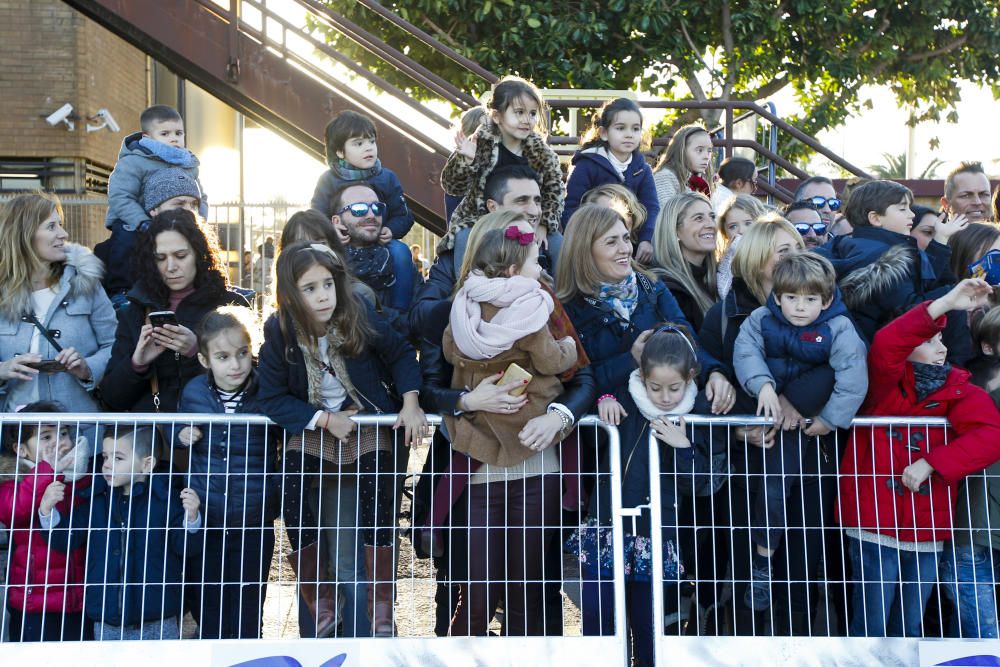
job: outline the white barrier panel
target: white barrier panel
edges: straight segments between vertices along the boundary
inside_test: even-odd
[[[83,433],[112,456],[132,451],[138,427],[156,425],[160,466],[153,472],[135,467],[130,483],[164,488],[162,499],[142,506],[139,495],[119,499],[114,474],[85,465],[76,471],[91,488],[77,490],[67,481],[66,496],[79,496],[79,504],[59,505],[41,525],[40,492],[26,495],[35,468],[18,461],[10,472],[21,500],[32,503],[28,511],[0,516],[0,523],[11,525],[14,542],[47,560],[80,548],[87,582],[43,574],[34,580],[9,578],[0,589],[9,598],[40,588],[82,598],[87,626],[99,641],[137,632],[145,643],[156,639],[156,656],[175,656],[179,646],[187,646],[186,661],[206,656],[214,664],[235,664],[237,645],[243,661],[293,658],[301,664],[326,664],[344,654],[343,664],[468,664],[550,664],[558,656],[576,664],[626,664],[626,640],[623,578],[610,579],[613,628],[603,636],[581,636],[580,553],[561,555],[559,547],[579,526],[562,518],[540,525],[519,521],[484,526],[509,541],[534,529],[547,535],[538,552],[520,552],[522,558],[548,559],[551,545],[560,557],[555,569],[521,580],[511,577],[510,556],[494,579],[463,575],[416,553],[422,527],[414,516],[417,479],[421,470],[437,470],[427,440],[409,450],[401,444],[402,431],[375,431],[395,424],[396,415],[354,417],[358,427],[349,444],[364,456],[371,439],[391,463],[375,469],[376,493],[387,492],[391,508],[389,523],[364,518],[361,465],[311,462],[282,430],[263,417],[237,415],[19,413],[0,416],[7,440],[18,444],[40,436],[42,425],[51,425],[57,439]],[[558,506],[563,492],[594,472],[595,465],[580,462],[588,456],[611,462],[597,474],[607,477],[610,508],[621,508],[618,431],[589,416],[578,423],[578,436],[557,447],[558,483],[545,502]],[[435,609],[443,604],[449,618],[457,601],[453,586],[492,585],[501,603],[489,630],[511,636],[434,638]],[[511,618],[519,595],[531,585],[555,594],[560,607],[554,621],[543,620],[543,637],[514,636]],[[315,599],[324,585],[334,589],[333,623],[327,630],[337,640],[287,641],[319,624],[321,608]],[[92,615],[95,598],[111,613],[132,604],[155,629],[121,624],[117,617]],[[385,585],[391,640],[373,638],[372,605]],[[280,453],[280,462],[259,464],[260,471],[243,474],[226,462],[254,455],[259,442],[266,442],[267,459]],[[187,526],[180,488],[203,488],[199,509],[201,527]],[[60,641],[17,647],[36,656],[65,655],[76,645],[55,628]],[[614,571],[622,572],[622,512],[615,510],[609,520]],[[383,562],[392,564],[383,574],[369,558],[367,543],[382,530],[391,535]],[[21,614],[0,618],[0,635],[27,639],[29,622]],[[228,623],[241,638],[262,638],[234,645],[205,630]],[[308,532],[318,543],[312,571],[302,554]],[[15,547],[5,553],[0,545],[0,563],[5,573],[20,561]],[[439,529],[451,539],[460,540],[470,528],[447,524]],[[39,619],[43,632],[69,617],[56,614]],[[510,493],[528,485],[523,475],[504,483]],[[318,446],[325,460],[330,446],[345,448],[328,437]],[[171,619],[161,612],[179,601],[180,618]],[[503,505],[507,497],[492,492],[493,480],[481,486]],[[162,572],[171,558],[178,571],[174,578]],[[470,572],[476,543],[463,556]],[[198,437],[186,448],[177,446],[196,430]],[[95,510],[101,493],[115,499]],[[166,536],[154,545],[153,524]],[[468,499],[453,502],[469,515]],[[59,459],[59,476],[69,471],[68,463]],[[85,641],[76,657],[95,649]],[[248,486],[257,476],[265,491]],[[570,457],[572,446],[589,452]],[[431,425],[440,425],[440,417],[428,416]],[[215,552],[202,546],[215,539]],[[543,614],[536,605],[526,613]],[[223,564],[208,557],[220,553]]]

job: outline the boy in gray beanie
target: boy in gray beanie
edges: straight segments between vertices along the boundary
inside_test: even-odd
[[[135,281],[130,266],[130,258],[136,235],[155,214],[174,208],[185,207],[204,218],[207,214],[207,201],[198,180],[198,159],[186,148],[183,120],[175,109],[164,105],[155,105],[146,109],[140,117],[141,131],[127,136],[123,142],[118,161],[109,181],[106,226],[112,230],[111,238],[95,247],[95,254],[104,261],[107,268],[104,287],[116,309],[126,304],[125,294]]]

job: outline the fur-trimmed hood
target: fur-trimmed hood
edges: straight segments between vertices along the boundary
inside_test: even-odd
[[[101,282],[104,275],[104,264],[86,247],[78,244],[68,243],[65,245],[66,255],[63,273],[59,281],[58,298],[64,300],[80,296],[91,296],[98,290],[102,289]],[[30,288],[25,288],[16,293],[9,293],[0,303],[0,317],[7,319],[17,319],[32,310]]]
[[[892,289],[904,281],[912,279],[914,265],[919,261],[917,251],[905,245],[897,245],[891,247],[874,261],[851,272],[840,281],[840,289],[845,305],[852,310],[868,304],[876,295]]]

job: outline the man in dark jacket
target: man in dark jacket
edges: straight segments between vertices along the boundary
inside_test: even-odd
[[[89,507],[79,507],[65,522],[55,508],[62,484],[51,484],[39,508],[40,524],[48,533],[49,546],[60,551],[71,551],[86,542],[88,550],[86,580],[85,613],[94,624],[96,640],[179,639],[183,563],[187,554],[202,549],[202,518],[198,494],[187,487],[177,497],[172,493],[167,474],[152,474],[160,444],[153,426],[141,426],[136,428],[120,427],[103,442],[103,477],[95,480]]]

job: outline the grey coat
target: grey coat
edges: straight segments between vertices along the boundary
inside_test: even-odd
[[[848,428],[866,396],[868,384],[867,362],[867,349],[850,318],[839,314],[824,323],[830,327],[832,336],[829,363],[834,372],[834,389],[818,417],[831,427]],[[765,344],[762,328],[763,319],[772,315],[768,307],[764,306],[754,310],[742,324],[735,343],[733,362],[739,384],[751,395],[756,397],[766,383],[777,384],[765,357]]]
[[[143,142],[147,145],[140,144],[142,133],[134,133],[125,137],[121,146],[117,162],[109,180],[108,189],[108,212],[104,223],[109,230],[115,221],[119,221],[130,231],[135,231],[150,218],[142,203],[143,188],[147,179],[153,172],[171,168],[180,168],[197,181],[199,161],[192,153],[154,142]],[[207,199],[199,181],[199,186],[203,194],[200,205],[200,213],[204,219],[208,215]]]
[[[85,359],[92,373],[91,379],[85,382],[68,373],[39,374],[34,381],[38,382],[39,400],[59,401],[69,412],[98,412],[99,408],[91,393],[104,375],[114,341],[117,322],[113,307],[101,285],[103,265],[87,248],[74,244],[66,244],[67,257],[65,267],[57,289],[57,295],[41,323],[51,331],[58,331],[57,341],[64,348],[75,348]],[[22,318],[0,315],[0,361],[5,361],[28,350],[36,326]],[[22,381],[0,381],[0,412],[12,412],[17,407],[8,403],[11,390]],[[39,354],[44,359],[53,359],[57,352],[46,338],[39,337]],[[27,300],[23,312],[31,312]],[[8,302],[12,296],[6,295]]]

